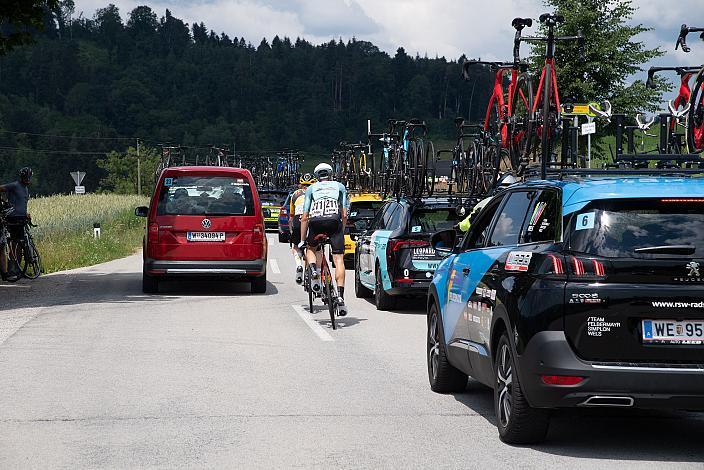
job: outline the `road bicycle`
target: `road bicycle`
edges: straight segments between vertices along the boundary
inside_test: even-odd
[[[435,159],[436,155],[432,141],[425,139],[427,132],[426,122],[416,119],[406,121],[400,120],[390,120],[389,134],[397,134],[401,136],[399,144],[395,146],[391,165],[394,180],[393,195],[398,198],[402,196],[419,197],[432,191],[431,185],[434,185],[435,173]]]
[[[514,41],[514,53],[517,59],[518,49],[521,42],[536,43],[546,43],[545,60],[535,95],[532,91],[532,85],[528,75],[521,74],[514,90],[514,107],[509,119],[513,126],[511,133],[511,143],[514,147],[512,154],[520,156],[519,173],[530,164],[541,161],[541,177],[546,178],[548,164],[553,165],[557,163],[553,149],[557,148],[556,144],[560,122],[560,102],[554,56],[556,43],[564,41],[578,41],[581,60],[584,55],[584,37],[579,30],[576,35],[556,36],[555,31],[564,20],[564,15],[544,13],[538,19],[547,30],[546,36],[521,36],[521,31],[517,31]]]
[[[368,140],[369,158],[373,162],[372,164],[375,169],[374,187],[373,189],[380,192],[384,199],[393,192],[393,157],[399,138],[398,134],[393,134],[389,132],[381,133],[372,133],[370,120],[368,122],[368,129],[367,136]],[[382,143],[382,150],[377,163],[374,151],[372,141],[377,141]]]
[[[30,227],[34,228],[38,227],[27,218],[23,226],[23,237],[20,241],[22,251],[20,261],[20,266],[23,276],[29,279],[36,279],[41,275],[43,268],[41,261],[41,257],[31,234]]]
[[[704,149],[704,65],[697,71],[689,101],[689,109],[687,115],[686,143],[689,153],[701,153]],[[704,41],[704,27],[690,27],[682,24],[675,48],[681,47],[684,52],[689,53],[691,49],[686,42],[687,35],[690,33],[701,33],[700,38]]]
[[[513,120],[519,115],[530,119],[530,114],[524,111],[532,109],[532,91],[530,75],[527,73],[528,65],[520,60],[520,46],[523,28],[532,26],[532,18],[513,18],[512,27],[516,30],[514,40],[513,60],[509,62],[495,62],[468,60],[463,65],[463,75],[466,81],[472,77],[471,70],[477,66],[486,67],[495,73],[492,91],[485,115],[483,130],[489,138],[485,146],[486,155],[495,161],[493,165],[497,176],[500,171],[518,170],[522,153],[519,144],[524,129],[519,126],[516,130]],[[507,72],[510,72],[507,86],[505,85]],[[516,107],[523,108],[523,112],[516,113]]]
[[[11,239],[7,226],[7,217],[15,210],[11,207],[5,207],[0,210],[0,249],[3,252],[7,265],[6,272],[0,263],[0,270],[3,275],[3,279],[9,282],[17,282],[23,275],[20,261],[22,254],[22,245],[16,240]]]
[[[339,313],[338,295],[333,272],[331,271],[329,261],[328,263],[330,241],[327,234],[319,234],[314,237],[315,241],[319,243],[318,248],[322,253],[319,272],[320,278],[320,289],[316,292],[313,286],[310,266],[306,264],[304,280],[304,289],[308,293],[309,311],[313,314],[313,302],[315,298],[320,298],[327,307],[330,315],[331,325],[332,329],[337,330],[336,319]]]

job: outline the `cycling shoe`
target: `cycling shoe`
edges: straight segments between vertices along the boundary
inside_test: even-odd
[[[296,269],[296,271],[295,282],[300,285],[301,284],[303,283],[303,268],[302,266],[298,266]]]
[[[315,268],[311,268],[311,287],[314,292],[320,292],[322,289],[320,274]]]
[[[338,297],[337,302],[337,304],[338,316],[343,317],[347,315],[347,308],[342,297]]]

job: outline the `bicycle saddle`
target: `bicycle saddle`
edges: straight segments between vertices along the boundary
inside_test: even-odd
[[[545,13],[540,15],[539,19],[541,23],[545,23],[549,26],[553,26],[559,23],[563,23],[565,19],[563,15],[555,13],[555,14]]]
[[[517,30],[521,30],[525,27],[531,27],[532,25],[532,19],[530,18],[522,18],[518,17],[513,19],[511,25]]]

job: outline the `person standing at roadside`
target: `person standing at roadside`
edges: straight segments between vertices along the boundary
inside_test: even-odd
[[[8,202],[14,209],[11,214],[7,217],[7,228],[11,238],[17,240],[23,238],[24,234],[24,225],[30,217],[28,210],[29,192],[29,187],[33,173],[31,168],[25,167],[19,171],[19,177],[17,181],[0,186],[0,193],[6,193]],[[0,265],[4,274],[7,270],[7,261],[5,258],[4,250],[0,250]]]

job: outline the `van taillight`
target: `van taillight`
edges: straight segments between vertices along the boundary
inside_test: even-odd
[[[568,266],[570,276],[590,278],[602,278],[606,276],[606,271],[605,262],[592,258],[588,258],[573,256],[568,256]]]
[[[253,241],[254,243],[258,243],[263,242],[264,238],[264,229],[262,225],[260,224],[256,224],[253,229],[254,236],[253,237]]]
[[[159,241],[159,228],[157,223],[150,223],[148,227],[148,242],[151,243],[158,243]]]

